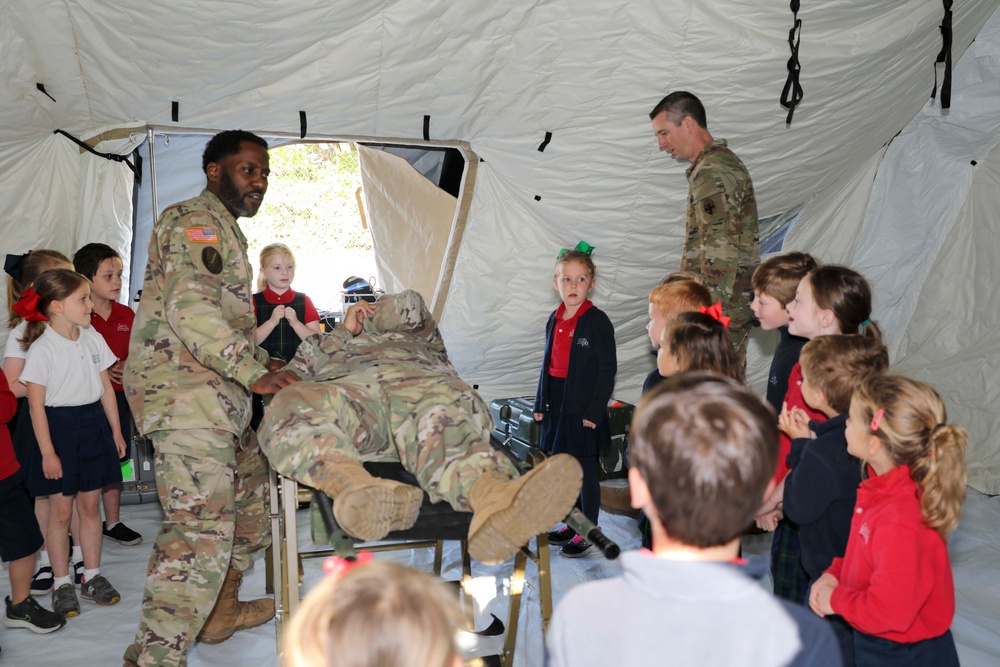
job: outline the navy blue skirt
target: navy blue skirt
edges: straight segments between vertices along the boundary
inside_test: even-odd
[[[56,407],[45,406],[46,416],[53,446],[62,464],[62,479],[45,479],[40,448],[36,447],[31,453],[31,464],[29,468],[29,490],[34,497],[58,494],[69,495],[100,489],[109,484],[122,481],[121,467],[106,414],[99,400],[89,405]]]
[[[854,648],[856,667],[959,667],[957,652],[950,630],[938,637],[911,643],[903,643],[865,634],[854,630]]]
[[[599,452],[610,447],[611,442],[609,422],[606,413],[597,424],[597,429],[584,427],[582,415],[567,414],[563,409],[566,379],[547,375],[547,393],[549,401],[549,412],[542,421],[540,437],[542,450],[550,454],[567,453],[579,458],[594,457],[598,456]]]

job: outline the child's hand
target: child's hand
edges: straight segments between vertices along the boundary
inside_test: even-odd
[[[117,360],[112,366],[107,369],[108,370],[109,378],[116,384],[122,384],[123,370],[124,362],[121,360]]]
[[[839,584],[838,580],[831,574],[825,573],[819,578],[810,591],[809,598],[809,604],[811,609],[818,615],[822,617],[835,614],[831,604],[832,593]]]
[[[114,441],[118,454],[119,459],[125,456],[127,448],[125,441],[123,436],[120,433],[114,436]]]
[[[270,316],[268,322],[274,325],[279,324],[282,319],[285,318],[285,314],[286,310],[291,310],[286,308],[286,306],[280,305],[275,307]]]
[[[769,532],[773,532],[781,519],[783,518],[783,511],[779,508],[775,509],[755,517],[756,526],[760,529]]]
[[[792,439],[812,437],[808,426],[809,418],[807,413],[800,408],[795,408],[789,409],[786,403],[783,403],[781,413],[778,420],[778,428]]]
[[[297,314],[294,308],[286,307],[284,310],[284,316],[287,321],[292,324],[298,322]]]
[[[542,421],[545,415],[542,413],[535,412],[533,415],[535,421],[540,422]]]
[[[596,424],[586,419],[583,419],[582,422],[584,427],[592,429],[596,429]]]
[[[43,455],[43,471],[45,478],[54,480],[61,479],[63,474],[60,458],[54,453],[50,455]]]

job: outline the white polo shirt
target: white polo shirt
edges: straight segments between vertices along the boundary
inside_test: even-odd
[[[50,326],[46,326],[44,333],[30,346],[20,380],[26,384],[35,383],[46,387],[45,405],[52,407],[87,405],[100,399],[104,392],[100,373],[118,361],[101,335],[90,327],[80,327],[80,336],[75,342],[54,331]]]

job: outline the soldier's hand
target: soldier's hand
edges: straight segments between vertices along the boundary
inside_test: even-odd
[[[271,357],[266,363],[266,367],[267,371],[271,372],[278,371],[284,368],[288,364],[283,360]]]
[[[375,305],[366,301],[359,301],[348,308],[344,316],[343,325],[353,335],[358,335],[362,330],[364,321],[374,315],[376,307]]]
[[[281,389],[302,380],[294,371],[282,370],[283,371],[269,372],[262,376],[249,387],[253,392],[264,395],[277,393]]]
[[[285,317],[286,306],[280,305],[274,308],[270,317],[269,318],[269,323],[276,325]]]

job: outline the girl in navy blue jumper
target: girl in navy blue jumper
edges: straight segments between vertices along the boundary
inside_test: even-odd
[[[596,270],[590,254],[593,248],[582,242],[573,250],[563,250],[557,257],[553,284],[563,301],[549,318],[546,328],[546,345],[534,406],[534,418],[541,423],[541,448],[549,454],[568,453],[577,458],[583,469],[583,480],[578,507],[591,522],[597,523],[600,506],[600,489],[598,473],[598,453],[611,445],[607,406],[612,394],[617,367],[614,328],[609,318],[588,299],[596,277]],[[562,547],[562,556],[579,558],[589,553],[594,547],[567,526],[549,533],[550,544]]]

